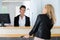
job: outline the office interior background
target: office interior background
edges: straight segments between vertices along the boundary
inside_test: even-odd
[[[19,13],[19,8],[21,5],[25,5],[27,7],[26,12],[25,14],[30,17],[31,25],[32,27],[34,25],[36,18],[39,13],[40,15],[42,11],[42,7],[43,8],[45,4],[52,4],[54,6],[55,10],[55,12],[57,20],[55,26],[60,26],[60,17],[59,19],[60,15],[60,8],[58,7],[60,7],[59,3],[60,5],[60,0],[0,0],[0,13],[9,13],[10,15],[11,21],[11,25],[14,25],[14,17],[18,15]]]
[[[32,28],[36,20],[37,15],[42,13],[42,9],[45,5],[46,4],[52,4],[54,6],[56,18],[57,20],[54,26],[55,27],[60,27],[60,0],[0,0],[0,13],[4,13],[2,14],[9,13],[10,14],[11,24],[9,25],[14,25],[14,17],[18,15],[19,15],[19,8],[21,5],[25,5],[27,7],[26,10],[25,16],[26,14],[29,18],[30,17],[31,26]],[[60,29],[56,29],[59,31],[54,31],[58,34],[60,34]],[[52,31],[53,33],[55,32],[53,31]]]
[[[60,25],[60,20],[59,15],[60,17],[59,12],[60,14],[60,8],[58,7],[60,7],[59,3],[60,5],[60,0],[0,0],[0,13],[9,13],[10,15],[11,21],[11,25],[15,24],[14,23],[14,17],[19,14],[19,8],[21,5],[25,5],[27,7],[26,12],[25,14],[30,17],[31,22],[31,26],[33,26],[35,21],[33,20],[35,20],[37,15],[42,13],[41,12],[41,11],[45,4],[52,4],[54,6],[55,10],[55,12],[57,20],[55,26],[60,26],[59,23]]]

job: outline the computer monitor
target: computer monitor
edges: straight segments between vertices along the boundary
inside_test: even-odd
[[[5,24],[10,24],[11,22],[10,23],[10,18],[9,14],[1,14],[0,12],[0,21],[1,27],[4,26],[2,27],[6,26],[3,24],[7,23]]]

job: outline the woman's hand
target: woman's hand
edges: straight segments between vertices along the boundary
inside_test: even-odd
[[[22,38],[29,38],[29,35],[27,35]]]

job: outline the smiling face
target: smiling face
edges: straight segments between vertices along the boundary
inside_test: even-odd
[[[43,14],[46,14],[47,13],[47,9],[44,7],[42,11]]]
[[[25,8],[21,8],[20,11],[21,15],[24,15],[26,9]]]
[[[20,9],[19,13],[20,11],[21,16],[23,16],[26,10],[26,6],[22,5],[21,5]]]

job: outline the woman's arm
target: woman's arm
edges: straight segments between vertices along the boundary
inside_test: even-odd
[[[30,32],[29,34],[30,36],[36,32],[39,27],[40,21],[41,23],[40,14],[39,16],[38,14],[37,19],[33,28]]]

